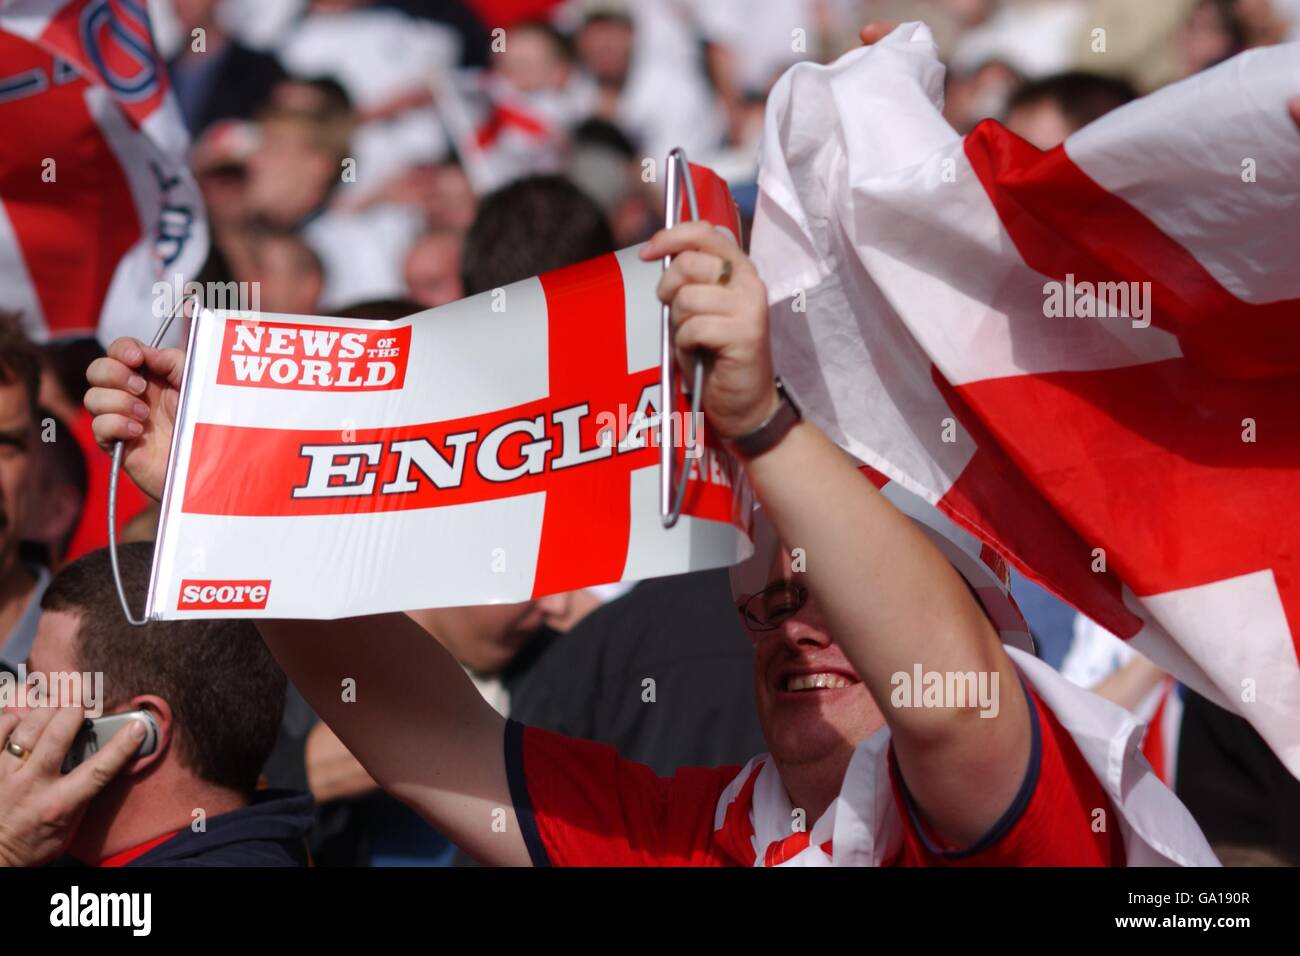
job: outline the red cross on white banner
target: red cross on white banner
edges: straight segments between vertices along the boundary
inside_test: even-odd
[[[197,423],[182,508],[186,513],[240,516],[324,516],[452,506],[541,492],[547,496],[533,593],[540,595],[621,579],[628,550],[632,471],[658,465],[651,417],[628,429],[612,441],[601,436],[602,425],[641,407],[651,416],[658,414],[658,366],[628,372],[623,277],[618,260],[611,254],[539,276],[546,300],[550,391],[543,399],[466,418],[403,427],[359,429],[341,437],[339,429],[289,430]],[[733,520],[732,489],[737,470],[704,431],[703,458],[688,460],[685,446],[673,454],[701,480],[689,481],[684,513],[718,521]],[[494,431],[515,422],[536,423],[541,437],[515,430],[493,455],[502,468],[519,468],[525,463],[524,443],[547,443],[544,466],[504,482],[490,479],[471,462],[475,446]],[[423,441],[445,462],[464,446],[456,479],[440,485],[395,450]],[[302,450],[329,448],[325,466],[337,473],[356,465],[350,482],[333,480],[337,494],[307,497],[302,494],[323,457]],[[679,393],[676,410],[683,415],[688,410]],[[635,447],[621,450],[630,430]],[[356,494],[342,493],[350,483]]]

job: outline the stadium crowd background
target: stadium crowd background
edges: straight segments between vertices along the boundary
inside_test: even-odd
[[[789,64],[804,60],[827,62],[858,45],[858,28],[871,21],[925,20],[948,66],[945,115],[962,133],[993,117],[1045,150],[1110,109],[1249,48],[1300,38],[1300,0],[581,0],[152,0],[149,9],[193,143],[192,164],[206,204],[213,251],[199,281],[254,283],[262,311],[394,319],[646,239],[661,221],[662,184],[654,173],[674,145],[727,178],[748,226],[756,199],[757,157],[767,91]],[[623,754],[665,772],[684,764],[740,762],[764,748],[749,705],[749,649],[728,602],[724,572],[622,589],[615,586],[516,606],[419,612],[421,621],[466,666],[492,704],[524,722],[616,743]],[[1047,661],[1131,707],[1177,697],[1184,727],[1161,767],[1217,847],[1242,851],[1225,862],[1300,862],[1300,789],[1247,726],[1183,691],[1027,580],[1014,588]],[[0,662],[22,663],[50,571],[103,545],[108,461],[95,445],[81,401],[95,342],[54,342],[27,353],[15,327],[4,330],[4,364],[14,382],[40,363],[40,420],[57,419],[78,441],[38,443],[28,475],[31,493],[6,499],[5,536],[23,543],[0,583]],[[291,689],[262,782],[313,792],[317,805],[310,843],[316,863],[449,863],[456,850],[375,785]],[[681,706],[639,707],[636,683],[649,671],[681,674]],[[124,540],[149,541],[156,529],[156,507],[128,488],[121,501]]]

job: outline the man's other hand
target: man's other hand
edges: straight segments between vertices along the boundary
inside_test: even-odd
[[[161,498],[177,410],[185,356],[179,349],[154,349],[133,338],[123,336],[111,344],[105,357],[95,360],[87,369],[87,380],[92,387],[86,392],[85,407],[94,417],[93,428],[96,441],[110,453],[118,440],[125,443],[123,467],[142,491],[156,500]]]

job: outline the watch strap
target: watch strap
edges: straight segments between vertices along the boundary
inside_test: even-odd
[[[757,457],[777,444],[802,418],[801,412],[791,398],[778,377],[775,381],[779,402],[777,407],[765,421],[751,432],[730,440],[730,445],[742,458],[749,459]]]

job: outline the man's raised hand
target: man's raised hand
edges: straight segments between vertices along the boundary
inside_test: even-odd
[[[96,441],[110,453],[118,440],[125,442],[124,466],[128,474],[145,493],[156,499],[161,498],[177,409],[185,356],[180,349],[154,349],[131,337],[121,337],[110,345],[106,356],[93,362],[87,370],[87,379],[91,386],[85,397],[85,407],[94,417],[93,428]]]
[[[690,377],[697,352],[705,352],[709,372],[704,384],[703,409],[715,433],[727,440],[752,432],[772,414],[779,402],[775,388],[768,335],[766,290],[751,261],[730,236],[707,222],[687,222],[656,233],[641,250],[641,258],[650,260],[669,255],[675,257],[656,288],[658,297],[670,306],[676,356],[679,367]]]

